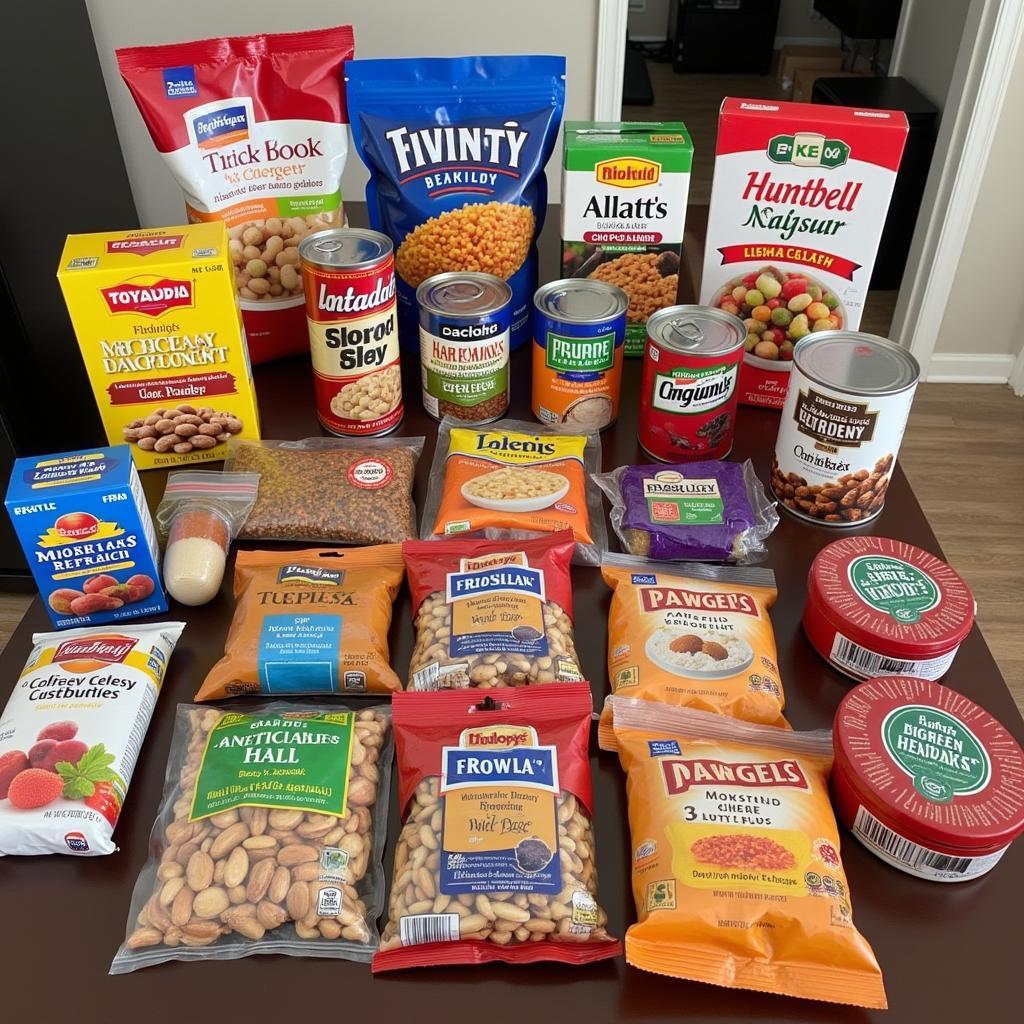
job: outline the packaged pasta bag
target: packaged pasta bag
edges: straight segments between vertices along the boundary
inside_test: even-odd
[[[690,709],[617,696],[609,697],[621,764],[625,772],[637,921],[626,933],[626,962],[655,973],[720,985],[879,1009],[887,1007],[881,972],[870,946],[854,926],[849,888],[840,858],[840,839],[827,788],[832,759],[831,733],[780,730]]]
[[[598,434],[574,434],[571,428],[510,420],[475,426],[462,426],[458,420],[446,416],[440,425],[421,531],[422,540],[442,536],[465,535],[497,539],[524,539],[571,529],[576,541],[575,562],[597,566],[607,544],[601,495],[591,475],[600,469],[602,448]]]
[[[498,691],[481,699],[462,690],[394,694],[393,708],[402,828],[397,842],[388,916],[372,971],[442,964],[554,961],[578,965],[617,956],[622,945],[606,931],[607,916],[598,902],[588,738],[593,703],[587,686],[557,686]]]
[[[198,701],[262,694],[284,696],[349,693],[385,693],[400,689],[399,679],[389,664],[388,633],[392,615],[392,605],[404,575],[400,544],[344,549],[319,548],[278,552],[240,550],[236,556],[234,584],[235,611],[225,644],[225,654],[210,670],[194,699]]]
[[[408,688],[418,690],[513,687],[564,682],[584,682],[574,642],[570,563],[575,545],[570,531],[562,531],[549,537],[520,541],[453,540],[406,542],[402,549],[410,585],[415,621],[415,644],[410,663]]]
[[[782,715],[784,703],[773,628],[768,612],[777,597],[774,572],[769,568],[712,566],[696,563],[659,562],[626,555],[607,554],[602,563],[602,575],[613,591],[608,620],[608,671],[612,694],[689,707],[766,725],[789,728]],[[597,739],[602,749],[616,749],[608,705],[601,714]]]
[[[112,962],[111,974],[121,974],[170,960],[229,960],[264,953],[369,960],[378,942],[376,921],[383,904],[382,854],[386,829],[392,756],[391,709],[385,704],[354,709],[338,704],[272,702],[231,711],[178,704],[162,804],[150,836],[150,856],[134,887],[125,940]]]
[[[448,271],[480,271],[508,281],[512,291],[511,348],[516,349],[529,339],[532,298],[537,287],[536,239],[542,228],[547,205],[545,167],[556,142],[564,103],[566,61],[564,56],[504,55],[357,60],[345,64],[347,98],[355,148],[370,172],[366,195],[371,226],[389,236],[394,244],[399,323],[403,348],[419,351],[416,290],[428,277]]]

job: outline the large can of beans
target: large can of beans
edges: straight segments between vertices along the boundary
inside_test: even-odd
[[[387,433],[397,428],[403,418],[393,246],[388,236],[367,229],[337,228],[313,233],[300,244],[299,249],[319,421],[328,431],[341,436],[369,436]]]
[[[534,296],[532,370],[532,411],[542,423],[563,423],[585,431],[603,430],[616,421],[619,408],[628,296],[621,288],[606,282],[584,278],[574,278],[551,282],[539,288]]]
[[[648,319],[641,384],[638,436],[641,447],[655,459],[671,462],[723,459],[732,449],[738,393],[737,380],[746,334],[743,322],[731,314],[714,308],[694,305],[678,305],[660,309]]]
[[[794,347],[792,376],[782,412],[771,474],[771,487],[789,513],[820,523],[836,526],[863,525],[881,512],[919,377],[919,365],[909,352],[885,339],[853,331],[825,331],[806,336]]]
[[[488,273],[456,271],[438,274],[427,279],[417,288],[423,405],[426,411],[437,420],[447,416],[478,422],[492,421],[504,415],[509,405],[509,364],[512,290],[506,281]]]

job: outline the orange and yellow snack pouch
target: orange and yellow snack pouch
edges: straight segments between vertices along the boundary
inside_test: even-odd
[[[757,723],[789,728],[782,715],[784,701],[773,629],[769,613],[777,595],[774,572],[764,567],[732,567],[655,561],[626,555],[605,554],[601,573],[613,592],[608,621],[608,672],[612,693],[677,706],[685,706]],[[599,727],[599,744],[604,749],[616,749],[609,709],[604,708]]]
[[[742,722],[719,715],[624,697],[610,697],[620,760],[626,776],[637,922],[628,929],[625,945],[627,963],[655,973],[720,985],[880,1009],[887,1007],[881,972],[870,946],[854,927],[848,883],[839,857],[840,839],[827,788],[833,750],[829,731],[796,732]]]
[[[320,548],[286,551],[239,551],[236,557],[234,583],[235,611],[225,644],[225,654],[211,669],[194,699],[201,702],[236,696],[265,695],[283,696],[393,692],[402,687],[389,662],[388,633],[392,615],[392,605],[405,573],[399,543],[358,548]]]

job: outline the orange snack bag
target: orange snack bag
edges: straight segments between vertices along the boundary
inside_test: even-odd
[[[260,694],[280,696],[397,691],[402,685],[389,664],[388,634],[393,603],[404,574],[400,544],[391,544],[358,548],[321,548],[287,551],[239,551],[236,557],[234,582],[235,612],[226,640],[224,656],[211,670],[194,698],[201,701]]]
[[[721,985],[879,1009],[887,1006],[880,969],[871,948],[853,925],[848,884],[839,855],[840,839],[827,788],[833,748],[829,731],[793,732],[632,698],[610,697],[620,759],[626,778],[633,865],[632,880],[638,920],[626,933],[626,962],[655,973]]]
[[[440,536],[468,535],[493,539],[527,539],[570,529],[576,541],[575,562],[597,565],[606,542],[601,493],[590,477],[601,465],[600,440],[596,434],[586,435],[547,425],[508,420],[477,426],[457,426],[458,421],[447,417],[440,427],[431,474],[431,483],[420,536],[425,540]]]
[[[761,724],[789,728],[782,715],[784,701],[773,629],[769,613],[777,595],[773,570],[760,567],[728,567],[691,563],[663,562],[610,553],[602,561],[602,575],[613,591],[608,624],[608,671],[612,693],[678,706],[686,706]],[[608,706],[601,714],[598,736],[602,749],[616,749]]]

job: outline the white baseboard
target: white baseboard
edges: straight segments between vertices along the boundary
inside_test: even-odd
[[[1016,361],[1014,356],[1009,354],[983,353],[933,353],[925,378],[929,383],[951,383],[1004,384],[1008,382]]]
[[[801,46],[823,46],[838,47],[840,43],[840,36],[837,32],[831,35],[815,36],[776,36],[773,45],[776,50],[788,45]]]

